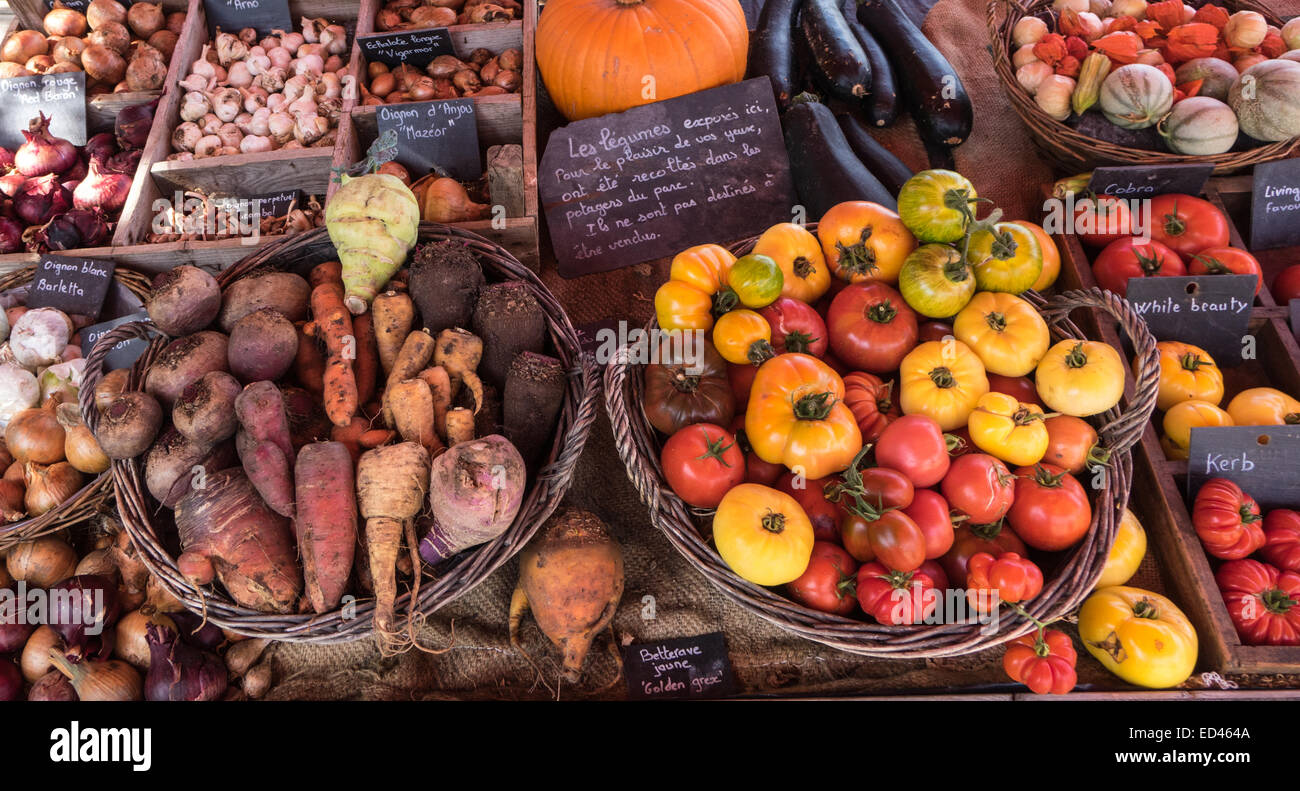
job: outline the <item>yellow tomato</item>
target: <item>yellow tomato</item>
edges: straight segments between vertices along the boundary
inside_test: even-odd
[[[1042,270],[1032,287],[1035,291],[1043,291],[1052,286],[1059,276],[1061,264],[1060,252],[1054,240],[1041,226],[1024,220],[1017,220],[1012,223],[1028,228],[1032,232],[1039,243],[1043,262]]]
[[[830,287],[831,275],[817,237],[802,226],[792,223],[781,223],[770,228],[759,237],[754,246],[752,253],[767,256],[775,260],[782,271],[784,278],[781,295],[811,304],[817,301]]]
[[[781,585],[797,579],[807,569],[814,542],[814,533],[809,518],[794,498],[778,490],[757,484],[740,484],[726,492],[713,517],[712,530],[715,544],[722,559],[739,576],[758,585],[769,586]]]
[[[892,284],[897,282],[903,263],[916,245],[916,240],[896,212],[878,204],[864,201],[851,201],[834,205],[820,220],[817,233],[826,262],[831,272],[844,281],[851,282],[878,280]]]
[[[746,309],[729,311],[718,318],[713,330],[713,342],[718,352],[727,362],[740,365],[749,364],[759,364],[773,356],[770,325],[764,317],[756,312]]]
[[[1147,541],[1145,531],[1140,522],[1130,509],[1126,508],[1118,526],[1114,542],[1108,556],[1101,575],[1094,589],[1123,585],[1131,579],[1141,565],[1146,553]]]
[[[1168,599],[1155,593],[1132,587],[1114,586],[1098,589],[1084,603],[1078,613],[1078,634],[1086,649],[1108,670],[1123,680],[1139,686],[1158,689],[1176,686],[1186,680],[1195,668],[1198,649],[1197,635],[1187,617]]]
[[[1027,466],[1035,464],[1043,458],[1049,443],[1048,430],[1044,423],[1042,410],[1035,404],[1022,403],[1012,396],[990,391],[980,398],[968,421],[969,434],[973,443],[983,451],[1013,466]]]
[[[660,327],[668,330],[687,329],[707,331],[713,327],[715,307],[720,313],[733,307],[736,300],[727,283],[729,272],[736,259],[729,251],[716,244],[707,244],[690,248],[675,256],[670,266],[670,279],[658,288],[655,297],[656,316]]]
[[[1212,357],[1205,350],[1191,344],[1173,341],[1157,342],[1160,368],[1157,409],[1166,410],[1180,402],[1195,399],[1218,405],[1224,396],[1223,375]]]
[[[737,258],[726,249],[716,244],[705,244],[689,248],[676,255],[671,262],[669,279],[686,283],[707,294],[716,294],[726,286],[729,273]]]
[[[1300,424],[1300,401],[1277,389],[1268,387],[1246,389],[1238,394],[1228,403],[1227,411],[1232,417],[1236,425],[1291,425]]]
[[[745,433],[754,451],[764,462],[782,464],[812,480],[844,470],[862,448],[862,437],[853,413],[843,402],[846,387],[839,375],[825,363],[810,355],[789,352],[773,358],[762,364],[756,373],[751,388],[751,396],[745,415]]]
[[[904,414],[922,414],[934,419],[945,432],[965,426],[978,401],[990,390],[985,369],[978,356],[962,341],[954,339],[922,343],[905,356],[900,366],[899,377],[900,388],[899,403]]]
[[[1086,417],[1103,412],[1118,404],[1124,393],[1125,373],[1124,364],[1117,351],[1106,343],[1065,339],[1052,346],[1039,364],[1035,376],[1037,391],[1043,401],[1052,411],[1079,417]]]
[[[953,324],[955,337],[972,348],[988,372],[1009,377],[1025,376],[1033,371],[1047,351],[1050,343],[1050,336],[1047,324],[1035,308],[1025,300],[1009,293],[979,292],[957,315]]]
[[[1229,414],[1211,402],[1198,400],[1188,400],[1177,403],[1166,412],[1163,419],[1163,427],[1167,444],[1163,443],[1168,457],[1172,459],[1187,459],[1192,429],[1196,427],[1215,426],[1231,426],[1235,423]]]

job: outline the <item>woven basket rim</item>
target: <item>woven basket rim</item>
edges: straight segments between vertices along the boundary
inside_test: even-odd
[[[418,242],[460,240],[475,253],[490,280],[517,280],[526,283],[544,310],[553,347],[569,371],[569,383],[550,454],[531,482],[515,522],[497,539],[467,551],[438,567],[436,576],[425,566],[415,611],[427,616],[473,588],[522,549],[560,504],[569,486],[597,410],[599,379],[592,356],[583,354],[575,331],[565,311],[540,279],[500,245],[462,228],[422,222]],[[217,625],[240,634],[283,641],[322,644],[346,642],[367,637],[373,633],[373,596],[359,596],[330,612],[281,614],[256,611],[237,605],[217,583],[198,587],[186,580],[155,534],[151,507],[160,507],[146,493],[140,459],[112,462],[113,486],[118,497],[123,525],[135,543],[142,561],[163,587],[189,609]],[[326,228],[319,228],[269,243],[222,272],[217,278],[223,289],[244,276],[285,268],[299,262],[335,257]],[[88,357],[87,378],[102,376],[102,355],[118,341],[135,336],[149,341],[149,358],[171,340],[150,323],[124,323],[103,338]],[[400,586],[395,610],[400,621],[411,608],[411,591]],[[96,418],[92,403],[83,398],[81,406],[88,423]],[[138,388],[141,382],[134,377],[129,387]]]

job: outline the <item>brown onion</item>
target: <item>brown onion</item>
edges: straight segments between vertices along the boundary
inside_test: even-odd
[[[23,482],[6,479],[0,479],[0,514],[6,523],[19,521],[26,516],[24,500],[25,490]]]
[[[385,72],[373,78],[370,88],[371,93],[378,97],[382,98],[386,97],[394,91],[396,87],[396,79],[392,73]]]
[[[127,16],[127,9],[115,0],[92,0],[86,11],[86,16],[89,26],[93,30],[98,28],[106,22],[125,23]]]
[[[83,68],[89,76],[101,82],[115,85],[124,79],[127,64],[121,54],[109,47],[98,44],[90,44],[83,52],[81,58]]]
[[[130,28],[139,38],[146,39],[165,27],[165,18],[160,5],[146,2],[136,2],[127,10],[126,21]]]
[[[88,26],[86,17],[80,12],[66,8],[56,8],[47,12],[43,20],[43,26],[47,35],[61,37],[69,36],[78,37],[85,34]]]
[[[5,430],[5,444],[16,460],[24,463],[51,464],[63,460],[64,430],[53,413],[43,409],[26,409],[18,412],[12,417]]]
[[[385,8],[378,11],[376,15],[376,28],[381,31],[387,31],[392,30],[402,25],[402,20],[400,14],[395,10]]]
[[[501,69],[515,71],[521,71],[523,65],[522,52],[518,49],[512,48],[503,51],[497,57],[497,61]]]
[[[165,81],[168,69],[166,59],[160,51],[146,44],[141,44],[135,55],[128,64],[125,73],[125,81],[130,91],[154,91],[161,90]]]
[[[158,50],[168,59],[172,57],[179,38],[177,34],[168,29],[164,29],[156,32],[152,35],[148,37],[147,43],[151,46]]]
[[[24,65],[27,70],[36,74],[44,74],[51,67],[56,64],[53,57],[47,54],[35,56],[29,59]]]
[[[396,80],[395,84],[398,90],[405,92],[413,81],[422,76],[420,70],[413,66],[404,63],[394,68],[391,72]]]
[[[372,61],[367,66],[367,76],[372,80],[379,75],[389,73],[389,69],[387,65],[379,61]]]
[[[71,63],[80,66],[82,54],[86,45],[83,39],[75,37],[63,37],[56,42],[52,50],[54,61],[62,63]]]
[[[65,432],[65,459],[79,472],[94,475],[104,472],[109,468],[110,461],[99,446],[93,434],[81,419],[80,411],[76,404],[66,403],[60,405],[56,411],[57,419]]]
[[[425,70],[428,75],[435,78],[450,78],[458,72],[468,68],[468,64],[451,55],[439,55],[431,61]]]
[[[37,628],[28,639],[20,656],[20,667],[24,678],[29,682],[34,683],[53,669],[49,657],[52,650],[62,651],[66,649],[63,639],[51,626],[43,625]]]
[[[6,570],[15,581],[25,581],[29,588],[49,588],[74,575],[78,561],[76,552],[68,543],[57,536],[52,535],[21,542],[10,549],[6,559]]]
[[[29,515],[38,516],[52,510],[68,500],[80,490],[83,484],[82,474],[66,462],[60,462],[47,466],[36,464],[28,465],[28,487],[25,494],[25,501]]]
[[[378,173],[392,175],[396,177],[404,183],[409,186],[411,182],[409,171],[403,166],[395,161],[389,161],[381,165],[378,169]]]
[[[87,553],[79,562],[74,576],[89,575],[95,575],[113,578],[117,578],[117,570],[112,558],[109,548],[100,548]]]
[[[185,12],[176,11],[167,14],[165,18],[166,29],[178,36],[180,35],[183,30],[186,16]]]
[[[113,22],[106,22],[86,36],[87,44],[91,46],[98,45],[108,47],[123,57],[129,52],[131,37],[130,33],[124,24]]]
[[[0,57],[5,61],[20,64],[24,63],[34,56],[47,54],[49,50],[49,42],[40,32],[29,30],[20,30],[14,32],[3,44],[0,48]]]
[[[466,68],[455,73],[451,80],[457,89],[464,93],[473,93],[483,87],[479,75],[471,69]]]
[[[142,699],[143,689],[141,675],[132,666],[120,660],[96,661],[90,660],[74,663],[56,651],[50,654],[50,663],[69,679],[80,701],[133,701]]]
[[[146,636],[148,625],[166,626],[175,632],[179,632],[174,621],[165,614],[148,605],[144,606],[125,615],[117,625],[113,655],[143,670],[148,670],[150,663],[150,651]]]
[[[457,18],[456,12],[450,8],[434,6],[425,6],[412,10],[409,21],[413,27],[444,27],[456,24]]]
[[[492,52],[486,48],[480,47],[473,50],[468,57],[468,63],[481,67],[493,58]]]
[[[435,98],[436,91],[432,78],[425,76],[413,81],[409,87],[407,92],[413,101],[427,101]]]
[[[120,394],[124,391],[131,371],[126,368],[112,370],[104,375],[96,385],[94,392],[94,402],[96,407],[102,411]]]
[[[522,82],[520,74],[518,72],[507,70],[502,70],[496,75],[492,81],[493,84],[508,92],[516,92],[520,89]]]
[[[0,77],[5,79],[26,76],[30,76],[30,72],[25,69],[21,63],[16,63],[8,61],[0,61]]]
[[[2,479],[17,482],[25,488],[26,482],[26,478],[25,465],[19,462],[12,462],[6,469]]]

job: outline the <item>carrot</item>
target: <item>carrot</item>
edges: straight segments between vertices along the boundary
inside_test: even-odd
[[[435,366],[421,371],[418,378],[427,384],[431,393],[434,415],[434,426],[440,437],[445,440],[446,436],[445,418],[452,402],[450,379],[445,369],[440,366]]]
[[[278,513],[287,516],[292,514],[292,497],[291,460],[295,455],[283,394],[274,383],[263,381],[247,385],[235,400],[236,415],[241,427],[235,440],[240,460],[252,484],[268,505]]]
[[[308,336],[305,330],[307,322],[300,322],[295,325],[298,331],[299,346],[294,365],[296,377],[300,385],[319,399],[323,396],[324,389],[323,381],[325,369],[325,359],[314,339]]]
[[[350,453],[355,465],[362,452],[361,437],[369,431],[369,423],[364,419],[358,416],[352,419],[347,427],[333,426],[331,430],[331,439],[344,445]]]
[[[359,442],[361,447],[368,449],[379,447],[390,442],[398,436],[397,432],[385,429],[375,429],[364,432],[360,437]]]
[[[433,356],[435,343],[434,339],[429,333],[418,329],[407,336],[388,376],[383,399],[385,422],[392,427],[391,402],[388,391],[397,383],[414,378],[428,365]]]
[[[278,514],[292,518],[295,513],[294,491],[289,459],[274,442],[259,442],[243,455],[241,459],[243,469],[267,505]]]
[[[307,597],[316,613],[325,613],[340,603],[351,571],[356,544],[356,501],[354,488],[348,484],[352,477],[353,463],[346,446],[338,442],[322,442],[305,445],[297,456],[295,471],[297,514],[294,527],[303,568]]]
[[[309,274],[309,282],[313,289],[318,286],[325,283],[338,282],[342,287],[342,269],[340,261],[328,261],[320,264],[313,268]]]
[[[423,380],[416,378],[397,383],[389,388],[390,402],[396,428],[405,441],[416,442],[425,448],[432,458],[445,449],[435,429],[435,410],[430,388]]]
[[[401,643],[394,633],[397,556],[406,527],[423,509],[430,473],[428,452],[412,441],[370,450],[362,455],[357,470],[357,490],[361,514],[366,519],[365,536],[376,600],[374,621],[382,652],[391,653]]]
[[[355,359],[353,363],[353,370],[357,385],[359,404],[364,404],[372,398],[377,387],[380,367],[372,314],[367,313],[352,318],[355,341]]]
[[[483,342],[479,337],[463,329],[453,328],[439,332],[434,357],[435,364],[444,368],[450,377],[453,399],[459,391],[462,383],[469,389],[474,399],[475,413],[480,409],[483,401],[483,386],[476,372],[483,356]]]
[[[454,446],[459,443],[473,440],[475,423],[472,411],[465,408],[453,408],[447,412],[446,417],[447,446]]]
[[[385,375],[389,374],[406,338],[410,333],[414,323],[414,306],[410,296],[391,290],[377,296],[372,305],[374,328],[379,358]]]
[[[314,320],[304,328],[308,335],[323,341],[327,354],[325,371],[323,376],[325,412],[335,426],[347,427],[356,413],[358,404],[358,389],[351,362],[356,356],[357,343],[353,328],[351,315],[343,304],[343,291],[340,284],[326,282],[316,287],[311,294],[311,307]]]

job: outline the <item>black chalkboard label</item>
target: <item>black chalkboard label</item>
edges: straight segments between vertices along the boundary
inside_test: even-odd
[[[129,367],[148,348],[148,343],[141,339],[131,339],[118,342],[106,356],[103,367],[106,372],[116,369]],[[81,345],[83,356],[88,356],[95,345],[104,334],[122,324],[135,321],[150,322],[147,312],[141,311],[81,329]]]
[[[0,146],[13,150],[26,141],[22,133],[43,112],[50,120],[50,131],[53,136],[65,139],[80,147],[87,142],[85,76],[84,72],[73,72],[0,79]]]
[[[209,33],[215,35],[218,28],[224,32],[235,33],[244,28],[252,27],[262,36],[269,35],[276,29],[287,31],[295,30],[287,0],[203,0]]]
[[[602,344],[604,340],[600,333],[605,330],[616,331],[620,320],[613,318],[608,318],[575,327],[581,350],[585,353],[594,354]],[[607,360],[598,362],[609,362]]]
[[[1257,276],[1252,274],[1133,278],[1129,280],[1127,297],[1137,313],[1145,320],[1157,340],[1176,340],[1194,343],[1204,349],[1222,367],[1231,367],[1242,361],[1243,338],[1247,335]]]
[[[91,0],[61,0],[62,7],[83,12],[88,8]],[[55,5],[56,0],[46,0],[45,5],[47,9],[53,9]],[[128,6],[131,4],[132,0],[121,4]]]
[[[454,55],[455,51],[448,30],[444,28],[428,29],[360,36],[357,40],[367,61],[379,61],[391,67],[406,63],[422,68],[428,65],[435,57],[445,54]]]
[[[1189,502],[1193,501],[1202,484],[1212,478],[1229,478],[1256,500],[1264,511],[1274,508],[1300,508],[1300,489],[1296,483],[1296,470],[1300,468],[1300,426],[1231,426],[1227,427],[1198,427],[1192,429],[1189,447],[1187,494]]]
[[[1109,195],[1125,199],[1140,198],[1169,193],[1200,195],[1213,170],[1213,165],[1190,165],[1130,166],[1098,167],[1093,171],[1088,190],[1098,195]]]
[[[1253,251],[1300,244],[1300,157],[1282,160],[1257,164],[1254,170],[1251,210],[1250,247]]]
[[[95,317],[99,316],[115,270],[115,262],[105,260],[47,255],[41,258],[28,290],[27,307],[54,307],[67,313]]]
[[[561,276],[570,277],[610,270],[669,255],[701,242],[725,243],[761,232],[775,223],[789,221],[795,203],[787,156],[769,79],[757,78],[570,124],[551,133],[538,173],[539,189]]]
[[[639,700],[724,697],[735,693],[735,683],[723,633],[715,632],[692,637],[628,645],[623,648],[625,674],[630,698]]]
[[[261,219],[283,217],[290,211],[291,207],[298,208],[302,206],[302,199],[301,190],[286,190],[280,192],[237,198],[233,197],[221,199],[217,202],[240,204],[240,208],[250,213],[255,205]]]
[[[483,158],[479,147],[475,107],[472,97],[425,102],[382,105],[375,108],[379,132],[396,131],[398,152],[396,160],[410,171],[413,179],[423,176],[437,166],[458,180],[478,179],[483,173]]]

